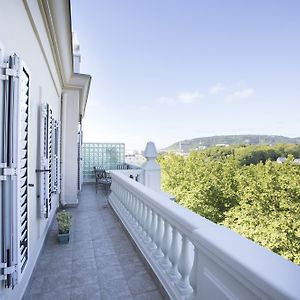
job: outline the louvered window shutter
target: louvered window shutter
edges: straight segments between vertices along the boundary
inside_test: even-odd
[[[52,143],[53,119],[52,110],[47,103],[42,103],[40,110],[40,169],[36,171],[39,173],[39,187],[40,207],[41,217],[48,218],[50,211],[52,207],[52,162],[53,158],[52,147]]]
[[[1,220],[0,241],[1,247],[0,276],[0,280],[4,282],[4,286],[13,288],[24,269],[28,260],[28,152],[29,91],[30,77],[27,69],[18,57],[15,55],[1,62],[0,75],[0,120],[0,167],[1,171],[0,176],[0,204]]]
[[[52,177],[52,191],[55,193],[59,194],[60,192],[60,122],[56,120],[54,120],[53,133],[53,144],[52,142],[53,150],[53,158]]]
[[[61,123],[59,120],[57,123],[57,136],[56,134],[57,140],[57,149],[56,147],[57,153],[57,158],[56,162],[57,168],[56,166],[57,180],[57,193],[59,194],[61,191]]]
[[[29,74],[22,63],[20,66],[20,73],[19,80],[20,84],[19,91],[19,114],[20,126],[19,124],[20,132],[18,143],[19,147],[18,168],[17,176],[19,185],[18,190],[19,194],[20,214],[20,221],[21,225],[20,232],[20,251],[21,273],[23,271],[28,259],[28,157],[28,150],[29,142],[28,144],[29,122],[29,87],[30,81]]]
[[[48,151],[49,165],[48,179],[48,193],[49,197],[48,206],[48,212],[50,212],[52,208],[52,185],[53,177],[52,179],[53,159],[53,124],[54,122],[52,110],[48,104]]]

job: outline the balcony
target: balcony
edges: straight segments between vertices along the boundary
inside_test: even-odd
[[[148,162],[143,169],[135,169],[111,171],[112,183],[110,195],[95,194],[95,187],[90,184],[85,184],[79,200],[79,207],[71,210],[74,216],[72,237],[69,245],[58,245],[55,238],[55,226],[51,232],[34,274],[31,286],[27,294],[28,299],[49,299],[55,297],[66,299],[158,299],[166,298],[181,299],[300,299],[300,267],[265,249],[222,226],[215,224],[170,200],[166,194],[159,191],[159,170],[155,168],[155,153],[148,151]],[[137,174],[140,182],[134,180]]]
[[[107,202],[106,192],[100,192],[96,194],[94,185],[85,184],[79,198],[79,207],[70,209],[73,216],[70,244],[61,245],[57,243],[57,233],[56,224],[53,224],[42,253],[39,259],[24,299],[127,299],[163,299],[158,288],[124,230],[120,222]]]

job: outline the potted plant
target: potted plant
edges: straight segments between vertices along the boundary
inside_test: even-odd
[[[68,212],[64,210],[57,212],[56,218],[58,225],[58,239],[59,243],[68,243],[69,241],[70,229],[71,225],[71,221],[72,215]]]

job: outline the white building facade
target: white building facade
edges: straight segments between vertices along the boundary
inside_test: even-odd
[[[27,286],[50,226],[60,203],[64,206],[77,206],[77,195],[80,185],[79,170],[80,160],[78,148],[78,131],[81,127],[90,86],[91,76],[78,73],[80,58],[78,42],[77,44],[74,64],[72,41],[70,0],[47,1],[43,0],[6,1],[0,0],[0,299],[21,299]]]

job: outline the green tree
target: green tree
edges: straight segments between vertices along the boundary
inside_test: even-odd
[[[179,155],[171,154],[161,155],[158,159],[162,169],[162,186],[164,190],[174,195],[180,204],[213,221],[227,226],[240,234],[293,261],[300,265],[300,166],[293,164],[293,157],[289,156],[287,163],[281,164],[272,161],[278,156],[292,152],[297,153],[299,145],[281,145],[277,147],[265,146],[253,146],[237,147],[224,150],[215,149],[193,152],[186,158]]]
[[[262,163],[245,167],[243,171],[239,176],[238,191],[239,205],[234,207],[225,214],[226,216],[222,223],[240,234],[285,257],[300,265],[300,191],[299,187],[300,177],[300,167],[292,164],[292,156],[286,164],[279,164],[268,161],[264,166]]]

